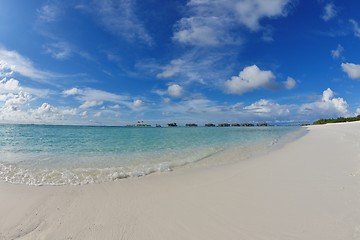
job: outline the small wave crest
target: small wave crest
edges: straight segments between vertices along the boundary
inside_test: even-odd
[[[83,185],[87,184],[108,182],[133,177],[140,177],[159,172],[168,172],[173,171],[174,168],[181,167],[199,161],[205,157],[203,155],[201,158],[193,159],[183,159],[182,161],[170,162],[163,162],[155,164],[142,164],[133,166],[121,167],[93,168],[78,168],[70,169],[66,168],[56,169],[47,169],[45,168],[41,169],[20,167],[15,164],[4,164],[0,163],[0,181],[16,184],[22,184],[38,186],[49,185],[53,186],[68,185]]]
[[[0,164],[0,181],[4,181],[10,183],[32,185],[38,186],[47,185],[59,186],[60,185],[82,185],[86,184],[107,182],[132,177],[139,177],[148,175],[157,172],[166,172],[171,171],[175,167],[170,164],[162,164],[152,167],[139,166],[134,168],[116,167],[99,169],[101,168],[88,168],[66,169],[57,169],[53,170],[49,169],[29,169],[23,168],[13,165]]]

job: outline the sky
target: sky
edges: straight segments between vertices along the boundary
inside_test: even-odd
[[[93,0],[58,1],[54,0],[0,0],[0,123],[69,124],[94,125],[123,125],[143,122],[149,124],[184,123],[223,123],[267,122],[277,124],[288,124],[314,121],[320,118],[347,117],[360,115],[360,2],[356,0],[192,0]]]

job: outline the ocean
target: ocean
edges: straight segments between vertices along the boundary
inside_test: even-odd
[[[236,160],[240,160],[272,146],[281,139],[300,131],[300,127],[283,126],[279,127],[163,127],[120,127],[76,126],[28,125],[0,125],[0,181],[19,184],[36,185],[77,185],[106,182],[131,177],[140,177],[156,172],[162,172],[171,171],[177,168],[186,166],[190,167],[200,162],[206,165],[207,157],[213,155],[230,148],[239,148],[239,155]],[[223,159],[221,163],[225,163],[228,161]]]

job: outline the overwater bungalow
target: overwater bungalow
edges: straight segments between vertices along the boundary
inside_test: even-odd
[[[218,127],[230,127],[230,124],[228,123],[222,123],[218,124]]]

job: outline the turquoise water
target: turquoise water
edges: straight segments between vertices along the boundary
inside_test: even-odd
[[[78,126],[17,125],[0,125],[0,180],[8,182],[35,185],[55,185],[96,183],[110,181],[123,178],[146,175],[155,172],[170,171],[174,168],[197,162],[213,154],[231,147],[237,146],[254,151],[272,145],[282,137],[299,129],[298,127],[232,127],[226,128],[210,127],[178,127],[174,128],[128,127],[100,127]]]

